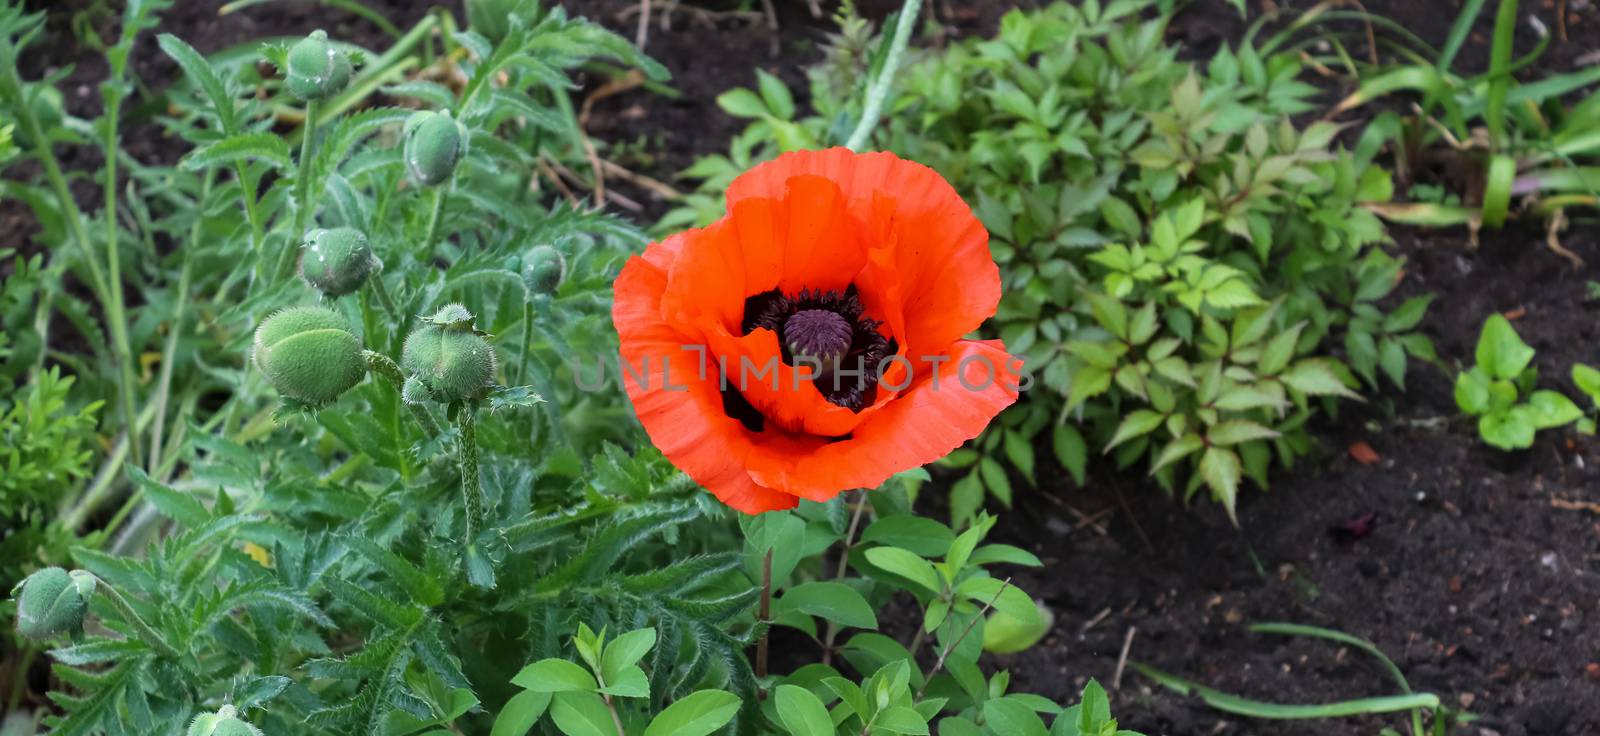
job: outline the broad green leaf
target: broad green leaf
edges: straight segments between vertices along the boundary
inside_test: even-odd
[[[834,736],[835,731],[832,719],[823,703],[810,691],[796,685],[781,685],[776,689],[775,704],[779,719],[788,733],[794,736]]]
[[[948,549],[955,536],[948,526],[932,519],[915,515],[907,514],[881,518],[869,525],[861,536],[861,541],[903,548],[923,557],[941,557]]]
[[[927,720],[914,709],[904,706],[894,706],[878,712],[873,720],[873,733],[880,732],[913,736],[927,736],[929,732]]]
[[[1567,425],[1584,416],[1582,410],[1566,396],[1554,391],[1540,390],[1532,393],[1528,401],[1530,419],[1536,429],[1549,429]]]
[[[642,736],[705,736],[720,729],[732,720],[739,710],[743,701],[737,696],[724,690],[702,690],[693,693],[669,705],[654,718],[644,732]]]
[[[544,714],[552,699],[552,695],[546,692],[524,691],[510,698],[494,721],[490,736],[524,736],[529,733],[539,718]]]
[[[878,567],[907,579],[926,589],[929,593],[939,593],[943,588],[935,568],[927,560],[908,550],[895,547],[876,547],[867,550],[864,554],[869,562]]]
[[[1490,445],[1505,450],[1525,449],[1532,446],[1536,430],[1530,410],[1524,405],[1519,405],[1503,411],[1492,412],[1481,417],[1478,424],[1480,435]]]
[[[1076,427],[1070,424],[1060,424],[1055,427],[1052,435],[1054,451],[1057,459],[1068,471],[1077,485],[1081,486],[1085,483],[1086,477],[1088,448],[1086,442]]]
[[[1485,323],[1475,353],[1476,364],[1491,378],[1509,380],[1516,378],[1531,362],[1535,351],[1522,340],[1505,316],[1495,313]]]
[[[609,711],[599,695],[588,692],[560,692],[555,694],[549,712],[554,723],[567,736],[617,736],[617,732]]]
[[[1571,369],[1572,378],[1577,387],[1591,398],[1596,407],[1600,407],[1600,371],[1585,364],[1575,364]]]
[[[657,637],[655,630],[651,628],[643,628],[621,634],[607,644],[601,659],[601,671],[608,684],[614,684],[624,669],[639,662],[655,645]]]
[[[1159,426],[1166,419],[1165,415],[1154,411],[1141,409],[1133,412],[1126,416],[1120,424],[1103,452],[1108,453],[1117,446],[1127,441],[1147,434]]]
[[[757,118],[769,113],[767,106],[755,92],[744,88],[736,88],[723,93],[716,98],[717,105],[730,115],[741,118]]]
[[[1454,389],[1454,397],[1459,409],[1469,415],[1481,415],[1487,413],[1490,408],[1491,392],[1489,380],[1480,367],[1476,367],[1458,375]]]
[[[1008,698],[998,698],[985,701],[982,708],[985,722],[998,734],[1005,734],[1009,736],[1047,736],[1048,732],[1039,716],[1028,706],[1014,699]]]
[[[857,628],[873,629],[877,627],[877,620],[872,608],[858,591],[846,584],[829,581],[812,581],[795,586],[786,591],[776,604],[780,612],[794,611],[824,618],[842,625]]]
[[[540,692],[555,693],[574,691],[591,692],[597,688],[597,684],[591,673],[579,665],[563,659],[548,658],[526,666],[512,678],[511,683],[526,689]]]

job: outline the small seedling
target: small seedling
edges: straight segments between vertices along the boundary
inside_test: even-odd
[[[1583,414],[1570,399],[1555,391],[1534,389],[1538,371],[1531,363],[1536,351],[1523,341],[1505,317],[1496,313],[1485,322],[1475,353],[1476,364],[1458,377],[1455,386],[1455,397],[1458,407],[1468,415],[1478,417],[1478,433],[1490,445],[1505,450],[1525,449],[1531,446],[1536,432],[1569,424],[1579,419]]]

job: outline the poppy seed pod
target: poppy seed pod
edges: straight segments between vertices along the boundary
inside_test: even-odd
[[[523,259],[522,276],[525,284],[530,291],[537,294],[553,294],[562,282],[566,274],[566,262],[561,253],[550,245],[540,245],[528,250]]]
[[[49,567],[40,570],[23,580],[13,592],[17,601],[17,629],[20,634],[31,640],[42,640],[59,634],[77,632],[81,629],[86,610],[95,588],[95,577],[80,570],[70,573],[59,567]]]
[[[292,95],[303,101],[321,101],[339,93],[347,86],[352,74],[352,65],[347,55],[333,46],[327,39],[327,33],[318,29],[291,47],[287,53],[286,78],[288,88]]]
[[[485,338],[471,326],[471,315],[461,305],[448,305],[409,335],[403,347],[402,365],[406,373],[421,386],[433,401],[447,403],[480,399],[493,384],[496,362],[495,350]]]
[[[431,186],[447,181],[454,171],[463,151],[464,128],[450,116],[449,112],[419,111],[407,119],[403,129],[404,143],[403,155],[409,173],[414,182],[422,186]]]
[[[329,296],[343,296],[358,290],[376,269],[377,261],[373,256],[365,235],[354,228],[342,227],[331,229],[314,229],[307,234],[301,257],[301,274],[307,283]]]
[[[235,707],[231,705],[224,705],[215,713],[208,713],[195,717],[185,736],[262,736],[261,731],[250,724],[239,719]]]
[[[314,406],[327,404],[361,381],[367,371],[361,344],[340,315],[324,307],[308,306],[289,308],[273,315],[263,322],[257,330],[254,346],[254,361],[281,395]]]

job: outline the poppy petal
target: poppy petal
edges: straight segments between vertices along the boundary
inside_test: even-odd
[[[615,282],[613,321],[621,339],[621,358],[633,373],[624,373],[623,382],[642,425],[654,443],[674,464],[727,505],[748,514],[795,507],[796,497],[758,485],[746,471],[745,458],[752,449],[743,426],[724,412],[720,393],[713,379],[702,377],[696,354],[683,350],[684,337],[661,320],[660,300],[669,280],[665,266],[677,255],[671,247],[650,246],[644,257],[630,258]]]
[[[890,272],[901,287],[896,296],[905,325],[895,336],[914,347],[912,355],[935,355],[959,337],[970,333],[995,312],[1001,295],[1000,274],[989,250],[987,232],[957,192],[934,169],[884,153],[858,154],[842,148],[789,153],[753,169],[732,182],[726,195],[731,211],[748,200],[780,196],[795,178],[821,176],[836,182],[857,221],[871,224],[875,234],[869,268]]]
[[[817,446],[811,453],[796,455],[761,453],[750,456],[750,474],[757,484],[809,499],[826,498],[852,488],[876,488],[893,474],[937,460],[981,432],[999,412],[1015,402],[1021,382],[1018,360],[1007,353],[999,341],[961,341],[953,345],[935,378],[928,363],[917,366],[918,381],[857,428],[848,439]]]

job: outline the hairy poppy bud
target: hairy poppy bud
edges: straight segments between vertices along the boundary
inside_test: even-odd
[[[301,276],[313,287],[330,296],[341,296],[352,293],[361,287],[376,268],[377,260],[373,257],[366,236],[353,228],[341,227],[332,229],[314,229],[307,234],[301,258]]]
[[[418,185],[431,186],[448,180],[454,171],[463,151],[464,129],[450,116],[449,112],[419,111],[408,118],[403,128],[404,142],[403,156],[410,176]]]
[[[325,307],[308,306],[289,308],[273,315],[263,322],[257,330],[254,346],[254,361],[281,395],[314,406],[325,405],[361,381],[367,371],[361,344],[340,315]]]
[[[523,258],[522,276],[525,284],[530,291],[537,294],[553,294],[564,279],[566,271],[566,262],[561,253],[550,245],[539,245],[529,250]]]
[[[22,581],[13,592],[17,602],[17,631],[28,639],[41,640],[57,635],[81,630],[88,603],[95,589],[95,578],[88,573],[80,571],[69,572],[59,567],[48,567],[38,571]]]
[[[402,367],[435,402],[450,403],[480,399],[493,384],[496,361],[495,351],[482,334],[472,328],[470,312],[460,305],[453,304],[443,308],[408,336],[403,347]]]
[[[287,85],[292,95],[303,101],[323,100],[339,93],[347,86],[352,74],[352,65],[347,55],[330,44],[324,31],[318,29],[304,39],[294,44],[288,51],[286,69]]]
[[[208,713],[197,716],[191,724],[185,736],[262,736],[261,731],[250,724],[239,719],[235,707],[231,705],[224,705],[215,713]]]

